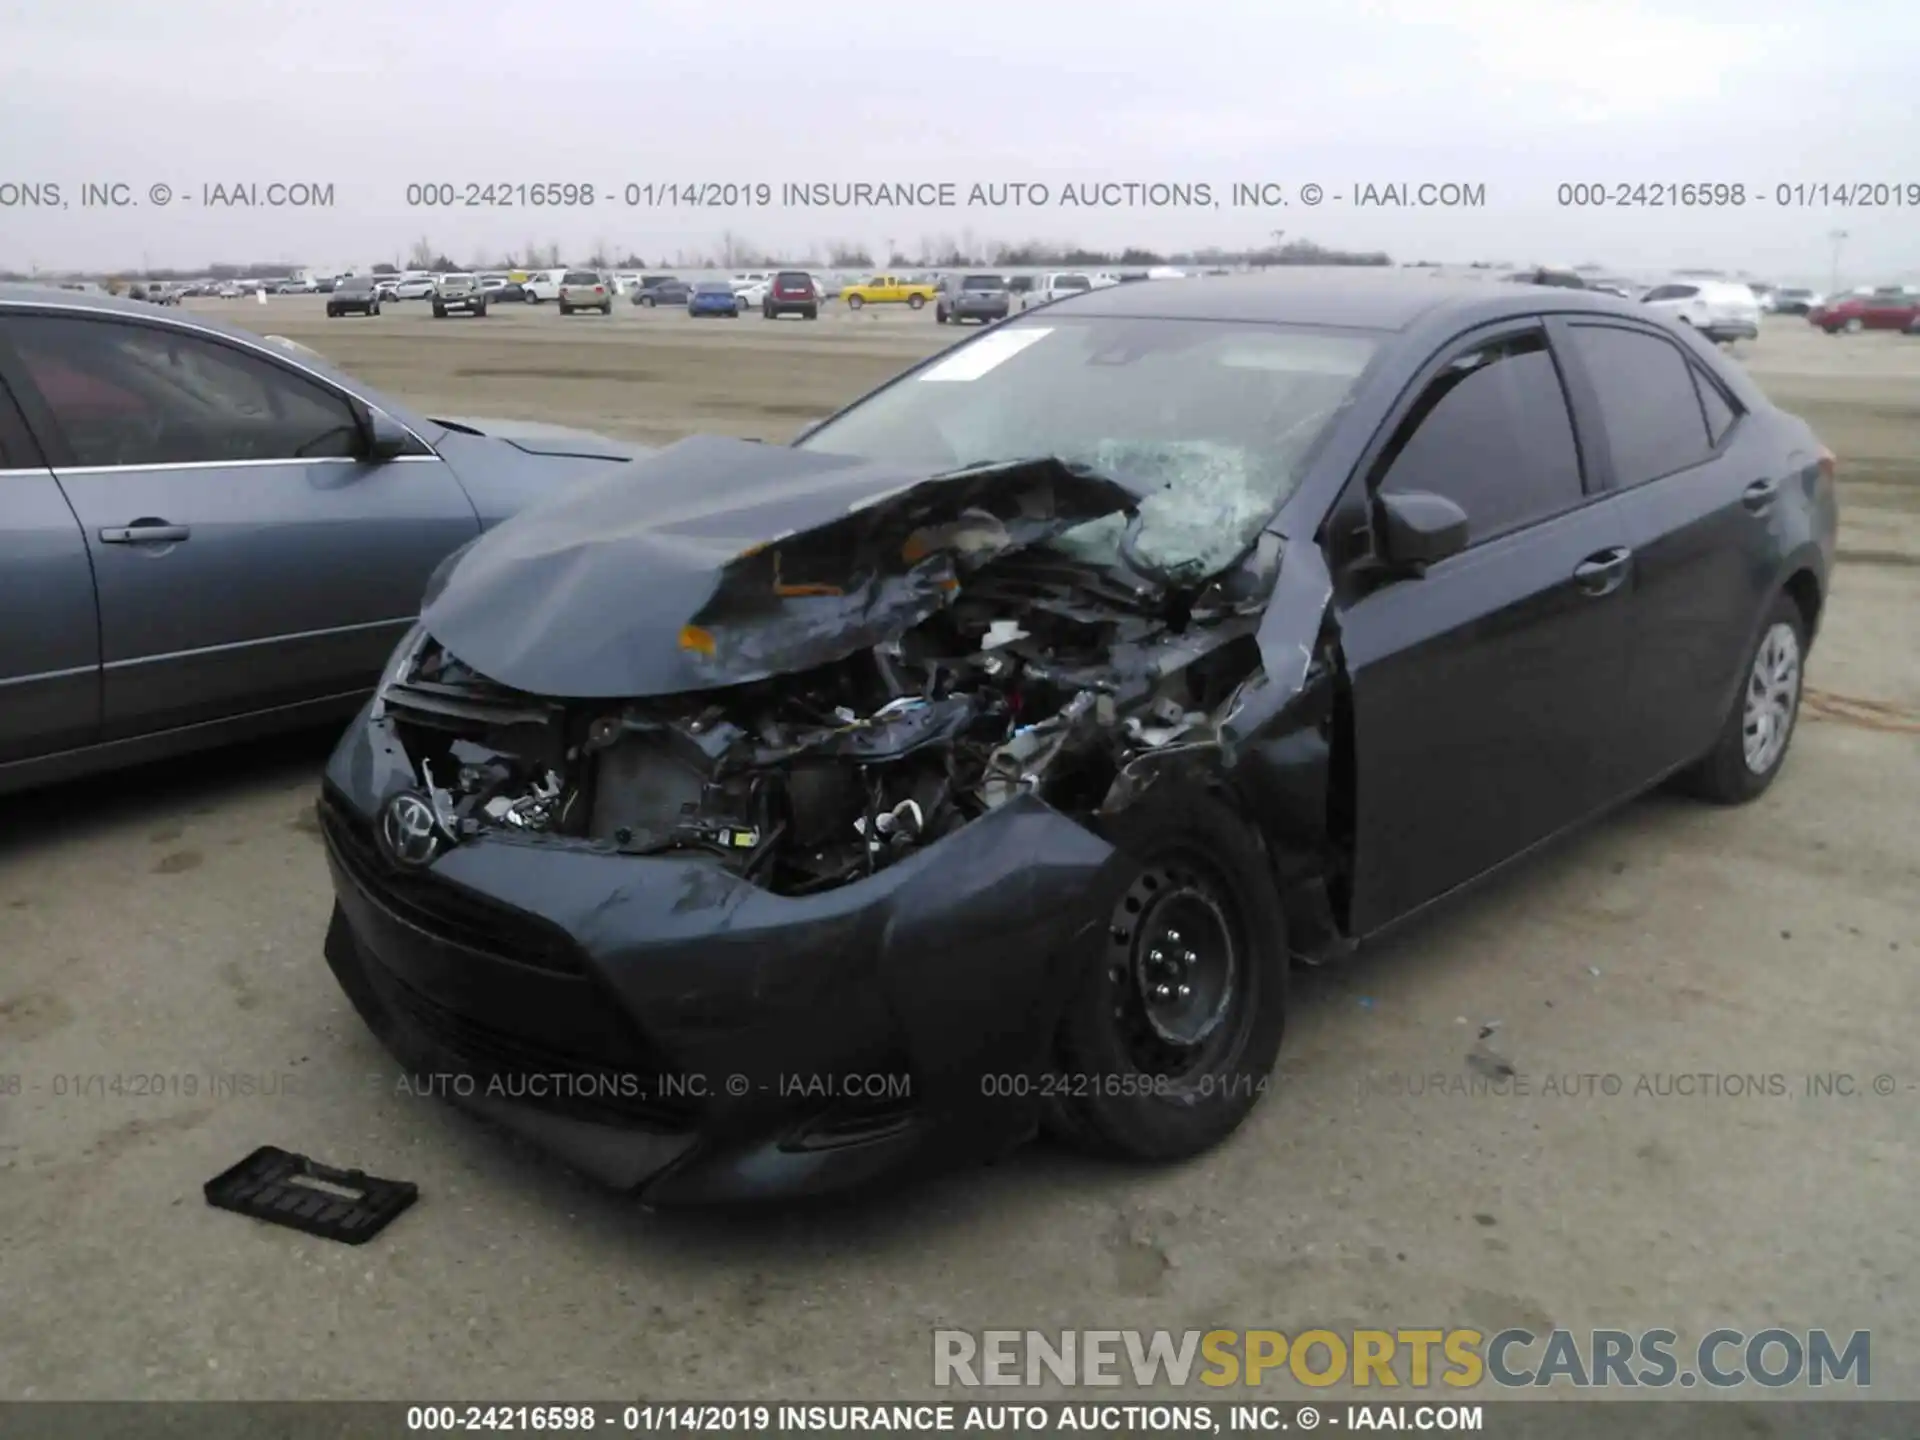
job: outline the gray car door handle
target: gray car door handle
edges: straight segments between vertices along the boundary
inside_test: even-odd
[[[1573,575],[1576,582],[1584,592],[1592,596],[1603,596],[1618,588],[1627,575],[1631,551],[1623,547],[1613,547],[1590,557],[1575,568]]]
[[[1778,494],[1780,483],[1777,479],[1763,478],[1750,483],[1743,492],[1742,502],[1746,509],[1758,513],[1769,507]]]
[[[190,538],[191,531],[189,526],[171,524],[163,521],[143,519],[125,527],[102,528],[98,533],[100,542],[110,544],[158,544],[182,542]]]

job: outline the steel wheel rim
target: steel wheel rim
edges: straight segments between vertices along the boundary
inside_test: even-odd
[[[1139,1072],[1178,1080],[1210,1070],[1237,1041],[1236,1005],[1247,983],[1242,927],[1224,888],[1206,865],[1180,856],[1165,858],[1143,870],[1115,910],[1109,934],[1107,976],[1113,999],[1113,1019],[1130,1062]]]
[[[1750,773],[1765,774],[1777,763],[1788,742],[1797,706],[1800,675],[1800,647],[1794,627],[1781,621],[1770,627],[1760,644],[1749,674],[1743,711],[1743,756]]]

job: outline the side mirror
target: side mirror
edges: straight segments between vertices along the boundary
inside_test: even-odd
[[[1421,573],[1428,567],[1467,548],[1470,521],[1462,508],[1449,498],[1432,492],[1406,491],[1377,495],[1373,501],[1374,527],[1380,558],[1392,566]]]
[[[378,408],[367,407],[367,441],[366,458],[374,462],[382,462],[394,459],[409,452],[412,442],[409,432],[397,421]]]

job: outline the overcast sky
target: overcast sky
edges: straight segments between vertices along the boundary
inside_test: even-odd
[[[420,236],[464,262],[551,240],[570,252],[712,250],[727,231],[770,249],[844,237],[872,248],[944,234],[1170,248],[1260,245],[1274,232],[1414,259],[1739,267],[1825,285],[1837,228],[1846,283],[1920,277],[1920,206],[1872,209],[1776,203],[1780,184],[1920,183],[1920,7],[1859,0],[1827,8],[1795,0],[1659,0],[1643,5],[1572,0],[1366,0],[1050,6],[989,0],[951,8],[578,0],[569,3],[180,0],[141,6],[93,0],[0,0],[0,201],[0,269],[176,266],[264,259],[331,267],[400,259]],[[1043,208],[841,210],[627,207],[624,186],[856,180],[1049,184],[1055,201]],[[410,182],[592,183],[601,197],[591,209],[409,208]],[[1739,209],[1562,208],[1560,183],[1739,182],[1750,197]],[[1060,187],[1102,181],[1209,183],[1218,208],[1060,208]],[[240,181],[332,184],[331,209],[209,208],[200,187]],[[1482,183],[1479,209],[1356,208],[1357,183]],[[1275,182],[1292,200],[1284,210],[1231,207],[1232,182]],[[82,207],[84,182],[126,184],[130,207]],[[1310,181],[1327,197],[1310,210],[1297,197]]]

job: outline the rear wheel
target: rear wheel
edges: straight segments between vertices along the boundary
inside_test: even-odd
[[[1170,789],[1110,821],[1104,834],[1138,866],[1087,963],[1081,985],[1062,1019],[1056,1050],[1058,1074],[1049,1098],[1048,1127],[1071,1144],[1112,1156],[1168,1162],[1212,1148],[1238,1127],[1268,1086],[1285,1025],[1289,972],[1284,916],[1263,850],[1247,824],[1222,801],[1201,791]]]
[[[917,310],[923,307],[925,302],[923,296],[917,295],[909,296],[908,304],[910,309]]]
[[[558,313],[562,316],[569,316],[572,312],[572,308],[563,302],[558,305]]]
[[[1806,620],[1794,599],[1784,592],[1777,597],[1748,660],[1743,687],[1711,751],[1677,779],[1682,790],[1720,804],[1739,804],[1755,799],[1771,785],[1782,766],[1799,715],[1807,637]]]
[[[818,309],[817,305],[809,305],[802,312],[803,318],[810,321],[818,319]]]
[[[600,311],[604,316],[609,316],[613,313],[611,301],[603,303],[600,307]]]

